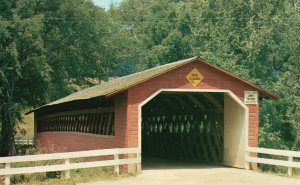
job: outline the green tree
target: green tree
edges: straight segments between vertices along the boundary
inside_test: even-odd
[[[56,99],[77,90],[81,87],[93,85],[93,81],[95,78],[98,83],[108,72],[115,67],[115,59],[111,49],[107,43],[109,33],[110,33],[107,14],[103,9],[95,7],[90,1],[78,0],[73,1],[65,0],[55,0],[53,1],[46,1],[44,9],[44,21],[43,38],[45,45],[47,64],[52,67],[51,76],[51,85],[49,93],[51,95],[50,99]]]
[[[70,1],[68,0],[40,0],[36,1],[26,0],[22,0],[10,1],[2,0],[0,5],[0,75],[1,79],[0,90],[0,133],[1,141],[0,145],[1,155],[14,154],[14,131],[16,124],[21,120],[21,114],[26,108],[38,106],[54,99],[60,98],[70,93],[99,82],[107,78],[107,72],[118,67],[115,63],[117,57],[114,57],[114,52],[116,48],[111,49],[112,43],[109,36],[113,33],[113,24],[109,24],[109,20],[107,14],[104,10],[93,5],[91,1],[81,0]]]
[[[42,17],[39,15],[31,15],[26,17],[22,17],[19,7],[23,6],[23,1],[14,2],[12,1],[1,1],[2,4],[6,11],[1,11],[0,18],[0,100],[0,138],[0,155],[10,155],[14,154],[14,129],[16,124],[20,119],[22,111],[24,107],[37,105],[45,100],[46,92],[49,80],[49,74],[50,68],[45,62],[45,55],[44,44],[41,36],[42,24]]]

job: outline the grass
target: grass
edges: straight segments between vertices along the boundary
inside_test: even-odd
[[[270,165],[264,164],[260,164],[258,168],[258,172],[268,174],[276,175],[278,176],[289,177],[287,172],[288,170],[288,168],[286,167]],[[295,178],[300,179],[300,168],[293,168],[293,172],[291,177],[289,178]],[[262,165],[264,170],[261,169]]]
[[[259,172],[264,173],[276,175],[281,176],[288,177],[288,167],[271,165],[267,164],[258,164],[258,166]],[[272,159],[286,161],[289,159],[285,156],[278,156],[266,154],[259,154],[258,156],[262,158]],[[292,168],[292,176],[290,177],[300,179],[300,168]],[[295,162],[300,162],[300,158],[298,158],[294,157],[293,160]]]
[[[25,185],[51,185],[55,184],[64,185],[74,185],[78,183],[92,182],[103,180],[116,180],[121,179],[127,177],[135,176],[137,174],[135,173],[123,173],[119,174],[119,175],[113,172],[113,168],[111,167],[101,167],[97,168],[93,168],[76,170],[71,170],[71,178],[69,179],[64,179],[64,172],[58,172],[50,173],[52,177],[53,178],[49,178],[49,174],[43,173],[28,175],[16,175],[11,178],[11,180],[12,184]],[[1,182],[0,183],[2,185]]]
[[[26,137],[33,138],[34,136],[34,113],[31,113],[27,115],[23,115],[23,119],[21,123],[18,124],[17,132],[16,136],[19,137],[24,137],[28,138]],[[27,133],[26,134],[25,136],[22,136],[20,132],[23,129],[25,129]]]
[[[278,176],[293,178],[300,179],[300,173],[299,175],[300,170],[299,169],[295,169],[294,167],[293,171],[293,175],[290,177],[289,177],[287,173],[280,172],[266,171],[258,171],[261,173],[265,174],[269,174]]]

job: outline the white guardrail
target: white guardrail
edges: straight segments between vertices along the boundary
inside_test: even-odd
[[[300,168],[300,162],[293,161],[293,158],[300,158],[300,151],[279,150],[275,149],[271,149],[252,147],[247,147],[246,150],[246,162],[251,162],[256,163],[273,165],[280,166],[288,167],[288,176],[292,176],[292,168]],[[256,157],[251,157],[250,155],[251,151],[253,153],[269,154],[270,155],[283,156],[287,157],[287,160],[271,159],[262,158]]]
[[[15,137],[15,144],[22,145],[33,145],[34,143],[34,141],[33,143],[34,139],[29,137]]]
[[[119,174],[119,165],[132,164],[137,164],[137,169],[139,172],[141,161],[140,150],[137,148],[117,148],[115,149],[106,149],[85,151],[73,152],[60,153],[46,154],[32,155],[22,156],[4,157],[0,157],[0,164],[5,164],[4,168],[0,169],[0,176],[5,176],[5,185],[10,185],[10,176],[18,174],[27,174],[44,172],[61,171],[65,171],[65,178],[70,178],[70,169],[76,169],[89,168],[107,166],[114,166],[114,171]],[[56,164],[44,166],[20,167],[12,168],[11,163],[27,162],[38,161],[44,161],[47,160],[64,160],[64,164]],[[84,162],[70,163],[70,159],[78,158],[95,157],[99,156],[112,156],[115,158],[112,160],[108,160],[94,161]],[[132,158],[120,159],[119,156],[121,154],[137,154]]]

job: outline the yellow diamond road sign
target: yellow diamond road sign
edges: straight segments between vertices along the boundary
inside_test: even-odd
[[[200,84],[200,83],[204,78],[202,74],[195,68],[194,69],[190,71],[191,72],[187,74],[186,78],[189,82],[189,83],[193,85],[193,87],[195,87]]]
[[[19,132],[24,136],[25,136],[27,132],[24,128]]]

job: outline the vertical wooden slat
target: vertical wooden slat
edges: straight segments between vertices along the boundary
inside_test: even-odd
[[[62,131],[66,131],[66,116],[61,116],[62,122],[63,122],[63,126]]]
[[[89,131],[87,132],[92,133],[93,133],[93,114],[89,114],[88,117]]]
[[[94,121],[95,117],[95,114],[90,114],[91,130],[90,133],[95,133],[95,121],[94,123],[95,119]]]
[[[41,128],[40,126],[40,132],[44,132],[45,120],[44,119],[40,121],[41,125],[40,124]]]
[[[82,113],[80,116],[80,132],[84,132],[84,125],[85,127],[84,122],[84,116]]]
[[[63,126],[64,126],[62,121],[61,118],[62,117],[57,117],[56,119],[59,125],[59,131],[62,131],[63,130]]]
[[[107,113],[103,113],[103,120],[101,128],[101,135],[105,135],[105,129],[107,125],[108,115]]]
[[[75,120],[73,120],[73,116],[71,114],[69,117],[69,130],[70,132],[74,132],[74,131],[73,128],[74,130]]]
[[[83,132],[87,133],[88,131],[88,116],[89,115],[85,114],[83,116],[83,125],[84,125],[83,129],[84,127]]]
[[[62,131],[63,126],[61,117],[58,117],[57,119],[59,126],[59,127],[58,131]]]
[[[49,119],[49,123],[51,119],[56,123],[56,126],[55,131],[59,131],[60,127],[60,125],[58,117],[54,117],[56,118],[51,118]]]
[[[45,121],[45,125],[44,128],[45,132],[49,131],[47,130],[48,122],[50,120],[46,119]]]
[[[213,116],[210,116],[211,125],[213,137],[216,149],[218,153],[217,153],[218,158],[218,162],[222,162],[223,160],[223,141],[222,143],[221,138],[218,132],[217,125],[216,126],[217,118],[218,117],[216,117],[212,115]]]
[[[70,131],[69,128],[70,130],[69,125],[69,116],[68,115],[66,116],[65,117],[66,126],[65,131],[69,132]]]
[[[207,142],[208,147],[206,148],[208,148],[211,155],[212,159],[213,162],[217,162],[218,160],[216,153],[214,149],[214,147],[212,143],[212,141],[211,134],[213,134],[209,131],[209,127],[211,123],[209,121],[208,117],[206,117],[204,126],[206,134],[205,134]]]
[[[75,132],[79,132],[79,116],[78,115],[74,115],[73,117],[74,121],[74,126],[73,131]]]
[[[52,131],[56,131],[56,121],[57,120],[53,119],[51,127],[52,127],[51,130]]]
[[[78,132],[82,132],[82,115],[78,115]]]
[[[115,126],[114,119],[115,121],[114,113],[112,113],[112,118],[110,130],[110,134],[108,135],[115,135]]]
[[[90,118],[90,114],[87,114],[86,117],[86,123],[87,127],[86,132],[89,133],[91,132],[91,125]]]
[[[47,120],[44,120],[44,122],[43,131],[46,132],[47,131],[46,126],[47,128]]]
[[[73,122],[72,126],[73,124],[72,128],[72,132],[76,132],[77,131],[76,126],[77,128],[77,116],[72,115],[71,118],[72,116],[72,124]]]
[[[108,113],[108,117],[107,124],[106,126],[104,135],[110,135],[110,134],[109,131],[110,133],[110,128],[112,117],[112,113]]]
[[[97,134],[98,123],[98,119],[99,115],[98,114],[94,114],[94,132],[92,133]]]
[[[62,131],[65,132],[66,130],[66,116],[61,116],[62,121],[63,123],[63,127]]]
[[[52,118],[49,118],[48,121],[49,125],[51,121],[52,123],[53,121],[54,125],[53,129],[55,129],[55,131],[59,131],[59,125],[58,118],[56,117]]]
[[[97,115],[99,115],[98,120],[98,129],[96,130],[98,130],[97,134],[101,134],[101,131],[103,123],[104,118],[104,114],[100,113]]]
[[[204,159],[202,160],[207,161],[211,160],[209,158],[208,150],[206,144],[207,142],[205,140],[206,136],[205,138],[206,133],[204,128],[206,127],[204,125],[206,124],[201,120],[199,120],[199,125],[198,123],[200,133],[199,134],[199,138],[202,148],[201,146],[201,150],[203,153]]]
[[[64,121],[63,116],[59,116],[60,127],[60,131],[64,131]]]

